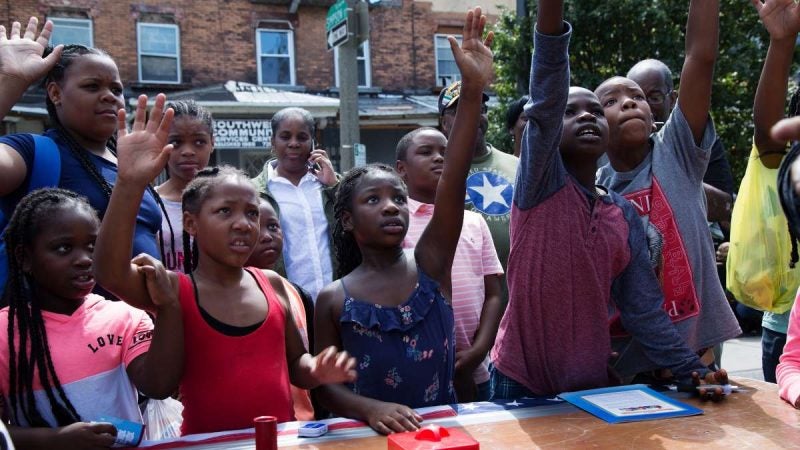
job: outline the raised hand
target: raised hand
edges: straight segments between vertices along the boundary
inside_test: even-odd
[[[751,0],[751,2],[757,10],[762,22],[769,33],[771,38],[778,40],[786,38],[790,38],[794,39],[800,30],[800,6],[793,0]]]
[[[146,119],[147,96],[143,95],[139,96],[135,113],[133,126],[129,133],[126,129],[126,114],[123,108],[118,113],[118,139],[117,143],[118,173],[118,178],[139,184],[143,186],[149,183],[163,170],[167,163],[173,146],[167,143],[168,133],[175,113],[171,108],[164,111],[166,99],[162,93],[156,97],[155,103],[150,112],[149,120]]]
[[[481,89],[488,85],[493,75],[493,55],[490,47],[493,40],[493,31],[488,33],[485,39],[482,38],[486,22],[486,16],[482,15],[481,7],[468,10],[462,33],[462,43],[460,48],[456,39],[452,36],[447,36],[457,65],[461,73],[463,84],[473,83]]]
[[[355,381],[357,374],[355,369],[356,365],[356,359],[350,356],[346,351],[338,352],[335,346],[330,346],[312,358],[311,365],[311,375],[320,385],[346,383]]]
[[[396,432],[415,431],[419,429],[423,418],[417,414],[414,410],[406,406],[394,403],[380,402],[376,401],[367,414],[367,421],[371,428],[380,433],[386,435]]]
[[[42,56],[50,38],[53,26],[52,22],[47,21],[38,36],[36,36],[38,21],[37,17],[31,17],[23,35],[21,36],[21,24],[15,21],[12,25],[10,35],[6,37],[6,28],[0,24],[0,76],[7,77],[8,82],[16,82],[25,88],[48,73],[58,60],[63,46],[58,46],[51,54],[44,58]]]

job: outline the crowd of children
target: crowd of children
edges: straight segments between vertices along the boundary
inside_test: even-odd
[[[53,24],[0,27],[0,119],[34,80],[43,79],[52,128],[40,138],[22,134],[0,137],[0,208],[8,220],[3,232],[6,275],[0,318],[0,411],[17,448],[92,448],[112,446],[116,429],[98,419],[107,416],[142,422],[136,391],[155,400],[177,395],[183,405],[182,434],[249,428],[255,416],[273,415],[281,422],[336,415],[360,419],[382,434],[418,429],[422,418],[414,408],[460,402],[540,396],[636,381],[725,384],[728,374],[714,364],[713,347],[740,333],[718,278],[702,183],[716,135],[709,113],[718,37],[719,0],[691,0],[679,96],[658,91],[669,104],[660,128],[648,101],[650,87],[626,77],[612,77],[593,89],[570,86],[569,41],[574,29],[563,17],[564,0],[538,0],[529,95],[514,104],[507,121],[520,159],[509,198],[507,229],[497,233],[478,212],[464,209],[476,160],[497,151],[486,144],[485,90],[493,77],[492,35],[479,6],[466,13],[461,43],[448,38],[462,81],[439,97],[444,131],[420,127],[397,143],[396,167],[374,163],[337,176],[325,151],[315,147],[313,118],[304,109],[286,108],[272,117],[274,158],[253,181],[232,166],[207,167],[214,148],[213,120],[208,111],[193,101],[168,102],[159,94],[148,112],[146,96],[140,96],[128,127],[117,66],[107,53],[75,44],[45,50]],[[800,25],[800,8],[791,0],[752,0],[772,39],[755,100],[754,154],[768,167],[787,166],[789,206],[800,193],[800,163],[784,157],[787,139],[800,139],[799,119],[772,126],[782,117],[789,67]],[[777,376],[783,398],[800,408],[800,311],[795,303]],[[47,164],[58,164],[57,177],[44,189],[29,189]],[[153,181],[166,169],[168,180],[153,188]],[[719,400],[722,388],[699,392]]]

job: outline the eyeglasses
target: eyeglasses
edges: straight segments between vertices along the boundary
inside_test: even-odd
[[[663,104],[667,96],[673,92],[671,89],[669,92],[663,93],[659,91],[655,91],[647,96],[647,102],[654,105],[659,105]]]

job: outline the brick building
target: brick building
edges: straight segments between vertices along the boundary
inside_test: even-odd
[[[261,126],[277,109],[290,104],[306,107],[317,117],[319,127],[318,140],[335,158],[338,154],[337,79],[336,51],[327,51],[325,39],[325,17],[334,0],[139,0],[1,0],[0,23],[25,20],[32,15],[55,21],[54,42],[78,42],[105,49],[117,61],[129,101],[141,93],[165,92],[169,97],[193,97],[210,108],[216,119],[229,126]],[[405,132],[421,125],[437,125],[436,93],[458,74],[445,36],[460,33],[464,12],[471,3],[466,0],[382,0],[369,6],[370,37],[359,50],[359,102],[361,141],[367,145],[367,161],[394,162],[394,145]],[[32,89],[3,124],[3,132],[40,131],[46,121],[42,91]],[[267,157],[261,142],[234,142],[218,150],[216,160],[231,163],[252,171]],[[499,14],[497,7],[489,7],[489,16]],[[289,104],[285,91],[297,94]],[[501,0],[508,7],[513,8],[514,0]]]

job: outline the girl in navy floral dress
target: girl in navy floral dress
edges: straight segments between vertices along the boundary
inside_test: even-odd
[[[408,225],[407,189],[393,169],[384,165],[361,166],[348,172],[340,183],[335,204],[334,244],[341,278],[322,290],[317,299],[315,315],[315,349],[337,344],[358,359],[358,379],[351,385],[328,385],[319,391],[322,404],[336,414],[366,421],[374,429],[382,434],[417,430],[422,419],[412,408],[455,402],[453,383],[454,365],[454,319],[450,303],[450,272],[463,220],[463,202],[482,101],[482,92],[492,75],[491,33],[481,41],[486,18],[477,7],[467,13],[461,46],[450,36],[450,44],[462,76],[462,86],[453,132],[448,143],[444,166],[431,167],[431,171],[442,170],[436,194],[434,214],[412,254],[404,252],[402,245]],[[403,138],[398,145],[398,151],[409,151],[410,139]]]

